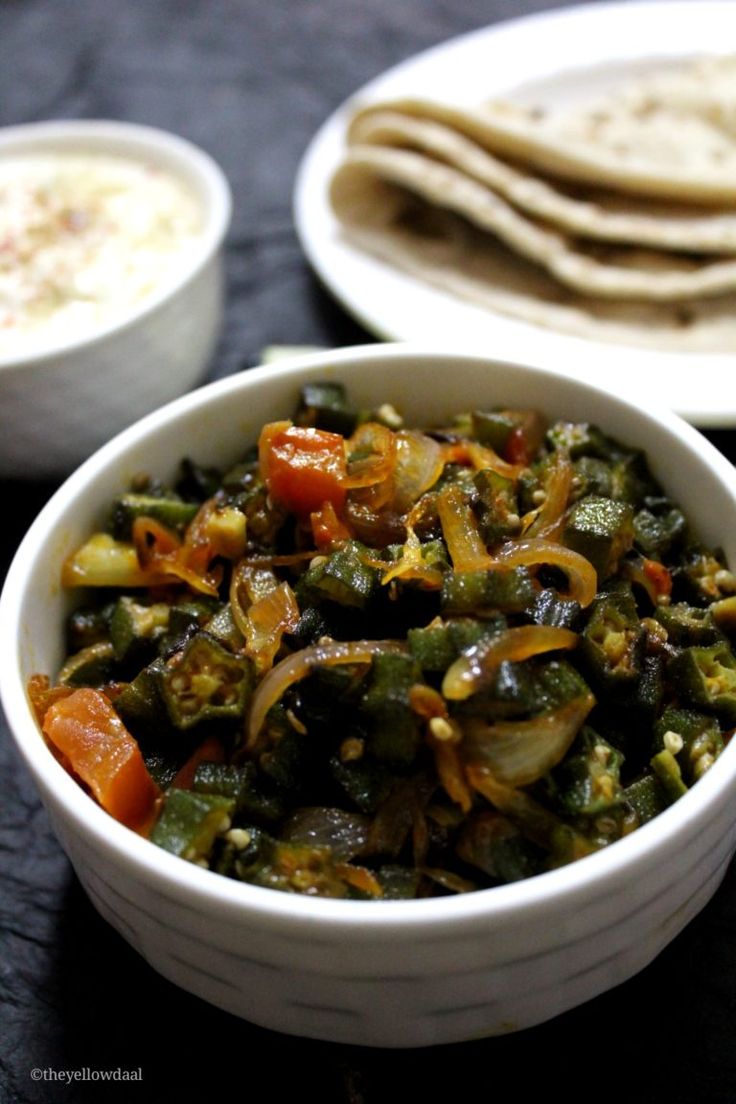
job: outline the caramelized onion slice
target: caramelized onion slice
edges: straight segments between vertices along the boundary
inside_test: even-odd
[[[575,648],[578,642],[577,634],[567,629],[549,626],[527,625],[509,629],[495,636],[482,640],[464,653],[447,669],[442,686],[443,695],[450,700],[464,700],[484,687],[492,678],[501,663],[505,661],[522,661],[536,655],[554,650]]]
[[[477,718],[468,718],[464,725],[465,736],[464,753],[468,763],[486,768],[499,784],[511,787],[522,787],[537,781],[562,760],[595,702],[593,694],[586,694],[544,714],[524,721],[499,721],[490,725]]]
[[[304,648],[285,658],[268,672],[258,686],[253,696],[248,723],[246,750],[255,747],[259,733],[269,709],[280,699],[289,687],[302,679],[321,666],[334,666],[344,664],[370,663],[375,655],[390,652],[404,652],[407,648],[402,642],[389,640],[347,642],[331,641]]]
[[[566,574],[568,581],[568,596],[584,607],[591,603],[597,592],[597,574],[591,563],[578,553],[554,541],[541,538],[525,538],[521,540],[506,542],[489,560],[487,567],[501,569],[519,566],[548,565],[558,567]]]
[[[493,562],[480,535],[475,517],[458,484],[451,484],[437,496],[437,508],[444,537],[455,571],[460,572],[485,570],[492,566]]]
[[[541,506],[522,520],[522,532],[527,537],[557,539],[563,529],[565,513],[569,498],[574,469],[568,452],[562,449],[555,452],[551,460],[545,487],[545,499]]]

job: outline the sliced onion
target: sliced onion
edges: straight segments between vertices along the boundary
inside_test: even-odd
[[[399,641],[389,640],[361,641],[319,643],[300,650],[282,660],[265,675],[254,693],[250,711],[246,744],[247,749],[253,748],[268,711],[283,695],[289,687],[302,679],[321,666],[332,666],[350,664],[370,663],[375,655],[389,653],[406,652],[406,645]]]
[[[421,542],[407,521],[407,538],[403,545],[400,558],[382,576],[382,584],[386,585],[394,579],[400,579],[406,581],[417,581],[426,589],[441,589],[443,581],[443,573],[439,568],[428,563],[423,559]]]
[[[471,791],[465,776],[464,766],[461,758],[459,745],[433,738],[430,731],[429,741],[433,752],[438,778],[443,788],[453,802],[459,805],[463,812],[467,813],[471,809],[473,800]]]
[[[494,563],[480,535],[475,517],[458,484],[451,484],[437,496],[437,508],[444,537],[455,571],[460,572],[486,570]]]
[[[288,582],[284,582],[252,603],[247,613],[245,635],[247,645],[246,652],[255,662],[256,671],[260,674],[271,668],[285,632],[294,632],[299,621],[300,611],[295,595]]]
[[[526,786],[540,779],[562,760],[595,702],[593,694],[585,694],[537,717],[524,721],[499,721],[491,725],[478,718],[468,718],[463,725],[466,739],[463,745],[466,760],[469,764],[486,767],[495,780],[503,785],[514,787]]]
[[[393,475],[396,461],[396,435],[387,427],[377,422],[366,422],[359,426],[347,443],[348,455],[358,452],[366,452],[367,456],[351,462],[343,485],[348,489],[372,488],[379,484],[387,484]],[[386,486],[384,492],[384,500],[389,496],[390,486]]]
[[[417,501],[420,497],[436,483],[441,476],[445,465],[445,451],[442,445],[431,437],[417,431],[401,430],[396,435],[396,464],[394,472],[394,486],[390,504],[392,510],[401,515],[405,514]]]
[[[478,442],[463,439],[445,446],[445,460],[449,463],[469,464],[477,471],[489,469],[506,478],[516,481],[527,465],[509,463],[496,453],[491,447],[482,445]]]
[[[538,538],[525,538],[518,541],[510,541],[505,544],[490,557],[487,566],[491,568],[506,569],[517,566],[550,565],[560,568],[567,576],[569,585],[568,596],[584,607],[591,603],[597,592],[597,574],[591,563],[581,555],[554,541]]]
[[[486,767],[472,764],[467,767],[467,776],[471,787],[483,796],[494,808],[508,816],[533,842],[546,849],[551,850],[555,833],[562,823],[560,819],[525,792],[499,782]]]
[[[562,449],[555,452],[551,460],[545,487],[545,499],[540,508],[522,520],[522,534],[527,537],[557,539],[563,529],[565,513],[569,498],[574,469],[567,451]]]
[[[465,699],[477,692],[489,683],[501,663],[505,661],[522,661],[538,654],[560,649],[572,649],[578,644],[578,635],[570,630],[553,626],[527,625],[509,629],[497,635],[481,641],[461,655],[448,668],[443,680],[442,691],[445,698],[456,701]]]

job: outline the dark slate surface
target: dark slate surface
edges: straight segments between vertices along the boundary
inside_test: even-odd
[[[0,717],[0,1103],[64,1104],[90,1100],[215,1100],[223,1092],[247,1100],[292,1101],[312,1092],[323,1103],[376,1104],[407,1098],[430,1101],[466,1096],[609,1100],[677,1104],[736,1101],[736,876],[732,871],[706,911],[646,970],[626,985],[551,1023],[514,1036],[426,1051],[374,1052],[291,1039],[250,1026],[203,1004],[161,979],[98,917],[84,896],[50,828]],[[363,82],[416,51],[505,17],[562,6],[545,0],[286,0],[270,4],[243,0],[0,0],[0,126],[50,118],[108,117],[159,125],[196,141],[219,160],[232,183],[237,208],[228,246],[229,295],[226,324],[210,375],[223,376],[257,361],[260,349],[270,343],[346,344],[371,339],[321,291],[300,254],[291,219],[291,188],[298,161],[311,135],[328,113]],[[4,484],[0,557],[2,573],[28,524],[54,487]],[[142,1082],[115,1088],[32,1080],[32,1069],[117,1068],[142,1069]],[[713,439],[733,458],[736,435],[716,432]],[[258,1088],[258,1073],[268,1077],[270,1089]]]

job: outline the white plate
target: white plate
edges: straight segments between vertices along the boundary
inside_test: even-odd
[[[304,251],[319,277],[348,311],[380,338],[472,346],[498,357],[564,368],[571,374],[599,381],[644,405],[665,400],[674,410],[700,426],[736,426],[736,356],[731,354],[669,353],[601,343],[566,335],[498,315],[421,282],[354,248],[342,236],[327,201],[328,183],[341,158],[347,120],[358,104],[404,95],[440,98],[444,89],[454,102],[473,104],[501,94],[559,105],[601,93],[657,64],[732,49],[736,36],[736,4],[731,0],[651,0],[647,2],[584,5],[516,20],[459,37],[406,61],[363,87],[329,118],[310,143],[301,164],[295,186],[295,221]]]

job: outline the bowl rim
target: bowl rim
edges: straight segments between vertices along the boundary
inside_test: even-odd
[[[663,428],[668,436],[676,438],[717,478],[736,503],[736,472],[723,455],[697,430],[664,406],[643,410],[599,384],[573,380],[562,371],[495,358],[486,353],[405,343],[384,343],[308,354],[275,365],[259,366],[206,385],[159,408],[116,436],[70,475],[40,512],[15,554],[0,597],[0,654],[15,658],[0,667],[0,698],[16,746],[38,784],[95,847],[108,850],[136,879],[161,896],[199,913],[217,908],[221,915],[232,917],[250,915],[286,934],[311,921],[327,933],[345,932],[361,942],[405,938],[428,927],[445,936],[486,924],[546,914],[552,900],[571,910],[598,889],[607,895],[650,868],[654,853],[679,849],[683,842],[696,838],[736,798],[736,747],[727,747],[713,768],[675,804],[616,844],[568,865],[521,881],[455,896],[413,900],[361,901],[303,897],[238,882],[174,857],[118,823],[84,793],[50,753],[33,718],[16,658],[23,596],[32,579],[33,560],[49,529],[58,524],[90,479],[108,469],[121,453],[197,408],[279,378],[293,377],[295,382],[316,369],[345,366],[356,373],[374,361],[453,360],[520,371],[540,384],[553,377]]]
[[[22,351],[0,354],[0,373],[25,368],[89,349],[136,325],[194,280],[221,246],[232,220],[233,200],[230,185],[223,170],[211,155],[188,139],[173,132],[146,124],[104,119],[71,119],[27,123],[0,128],[0,158],[28,153],[39,154],[64,148],[73,153],[76,145],[84,151],[122,157],[134,161],[146,157],[153,161],[164,158],[169,174],[187,184],[187,174],[196,180],[196,187],[190,186],[202,215],[202,228],[187,255],[186,262],[140,303],[119,317],[96,326],[89,331],[60,340],[38,340]]]

